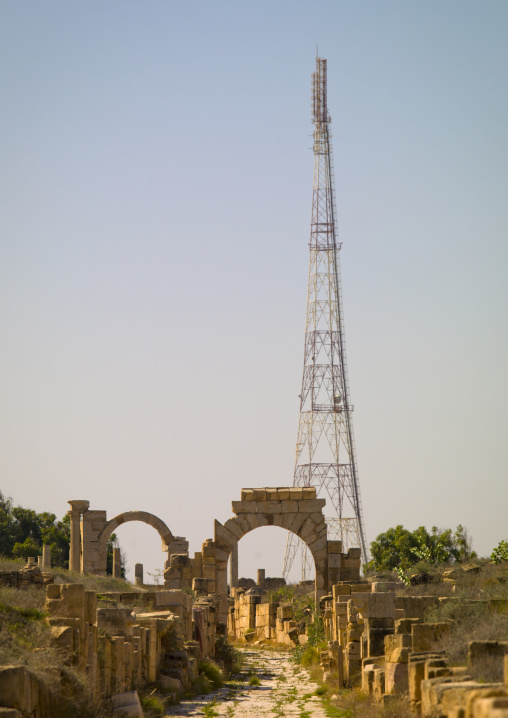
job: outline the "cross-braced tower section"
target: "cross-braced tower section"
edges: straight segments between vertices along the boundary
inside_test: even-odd
[[[312,110],[314,129],[314,173],[307,308],[303,374],[294,479],[294,486],[315,486],[319,497],[325,498],[333,513],[327,520],[329,539],[342,540],[346,551],[350,546],[361,546],[364,561],[368,560],[355,453],[352,420],[353,407],[350,400],[347,371],[339,264],[333,170],[327,101],[327,59],[316,58],[316,71],[312,77]],[[311,568],[312,558],[306,553],[304,544],[293,534],[288,533],[283,574],[287,578],[297,553],[302,550],[302,578],[308,578]]]

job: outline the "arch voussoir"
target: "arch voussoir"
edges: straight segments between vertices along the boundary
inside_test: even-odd
[[[245,531],[244,531],[236,518],[232,518],[225,522],[224,527],[234,535],[238,541],[245,535]]]

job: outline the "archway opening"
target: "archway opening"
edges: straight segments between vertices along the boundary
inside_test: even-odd
[[[132,521],[121,524],[114,529],[124,560],[126,579],[134,584],[135,580],[135,564],[143,564],[143,583],[151,585],[163,585],[164,581],[163,574],[165,561],[168,553],[163,552],[161,538],[156,529],[142,521]]]
[[[284,561],[288,531],[277,526],[261,526],[247,533],[238,543],[238,577],[257,581],[259,569],[264,569],[266,578],[282,578]],[[299,554],[296,556],[287,579],[287,583],[299,583],[302,578],[302,568]],[[309,563],[311,567],[311,573],[306,577],[314,582],[315,576],[315,567],[313,557],[308,550]]]

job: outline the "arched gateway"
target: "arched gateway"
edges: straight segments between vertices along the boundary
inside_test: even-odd
[[[163,547],[170,545],[173,541],[173,536],[170,530],[163,521],[154,515],[143,511],[133,511],[122,513],[107,522],[98,535],[99,549],[100,571],[105,573],[107,564],[107,544],[110,537],[117,527],[124,523],[132,521],[141,521],[151,526],[157,530],[161,538]]]
[[[241,500],[232,502],[232,509],[236,515],[223,524],[215,520],[214,534],[215,552],[215,583],[216,591],[222,598],[219,611],[223,620],[227,607],[225,599],[227,595],[227,566],[230,555],[235,551],[238,541],[249,532],[262,526],[278,526],[295,534],[307,545],[315,563],[315,584],[317,597],[325,595],[328,585],[328,546],[326,525],[323,511],[325,500],[316,498],[316,489],[312,487],[302,488],[276,488],[242,489]]]
[[[124,523],[131,521],[141,521],[153,527],[160,535],[162,542],[162,550],[168,553],[175,553],[180,550],[187,551],[187,542],[179,537],[175,538],[170,530],[162,520],[152,514],[142,511],[134,511],[124,512],[108,521],[106,511],[102,510],[90,510],[88,501],[82,500],[74,500],[67,502],[71,505],[70,516],[71,529],[70,554],[70,566],[71,570],[85,573],[106,574],[107,562],[107,543],[111,535],[116,528]]]
[[[329,541],[323,511],[325,500],[316,498],[316,489],[312,487],[279,487],[273,488],[242,489],[241,500],[232,502],[233,517],[223,524],[216,520],[214,526],[214,538],[205,540],[200,551],[189,557],[188,543],[183,537],[175,537],[163,521],[150,513],[141,511],[125,512],[108,521],[106,511],[89,510],[89,501],[71,501],[71,569],[88,573],[105,574],[107,543],[112,532],[123,523],[130,521],[143,521],[158,531],[168,558],[165,563],[164,584],[165,589],[186,589],[192,587],[194,579],[207,579],[201,589],[219,596],[219,621],[226,622],[228,590],[227,567],[230,556],[236,554],[238,541],[247,533],[262,526],[277,526],[296,534],[307,546],[314,560],[316,597],[322,597],[331,585],[340,580],[358,579],[360,567],[360,549],[353,548],[346,554],[342,553],[342,541]]]

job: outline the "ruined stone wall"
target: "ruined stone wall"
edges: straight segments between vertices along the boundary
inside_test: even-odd
[[[447,640],[453,629],[453,621],[424,622],[424,613],[440,601],[454,601],[454,598],[438,598],[434,596],[395,597],[395,584],[344,583],[333,586],[332,594],[323,599],[323,613],[329,648],[321,653],[321,664],[325,681],[334,673],[344,685],[360,685],[364,693],[387,707],[391,701],[404,696],[408,700],[414,713],[424,718],[508,718],[508,642],[474,641],[469,644],[469,660],[467,666],[450,666],[445,649]],[[488,684],[477,682],[471,678],[476,663],[487,658],[504,664],[504,682]],[[497,603],[486,601],[491,610],[499,610]]]
[[[199,660],[214,656],[216,635],[216,600],[212,597],[199,598],[193,606],[189,595],[177,589],[154,592],[101,593],[101,602],[108,601],[108,607],[97,606],[97,592],[85,590],[83,584],[70,584],[51,584],[47,586],[46,609],[53,640],[71,665],[87,678],[87,683],[93,696],[107,697],[135,689],[148,682],[158,681],[175,693],[186,689],[197,676]],[[35,718],[51,718],[51,690],[22,666],[0,667],[0,714],[3,707],[19,711],[19,715],[31,715]]]

